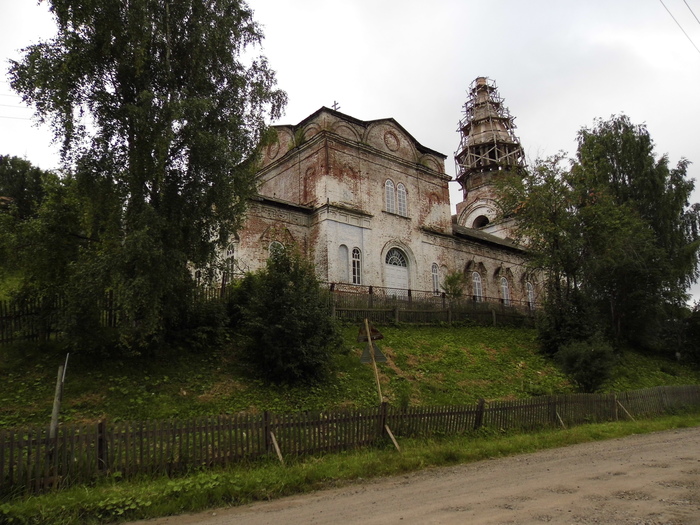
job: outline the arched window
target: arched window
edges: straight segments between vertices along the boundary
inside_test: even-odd
[[[269,256],[272,256],[275,252],[279,252],[284,251],[285,247],[284,246],[281,242],[277,241],[271,241],[268,247],[269,252]]]
[[[472,273],[473,296],[473,300],[477,302],[482,302],[483,298],[482,280],[480,275],[477,271]]]
[[[488,225],[490,221],[489,220],[485,215],[480,215],[474,219],[472,227],[476,229],[481,228],[482,228]]]
[[[362,284],[362,279],[361,275],[362,267],[361,251],[357,248],[353,248],[352,255],[352,283],[358,285]]]
[[[222,282],[225,284],[229,283],[233,279],[235,266],[235,249],[234,244],[229,244],[227,247],[225,256],[223,273],[222,278]]]
[[[385,185],[385,199],[386,211],[390,213],[396,213],[396,204],[395,187],[393,181],[389,180],[386,180]]]
[[[501,286],[501,295],[502,301],[505,306],[510,306],[510,297],[509,284],[507,278],[502,277],[500,282]]]
[[[439,269],[438,264],[434,263],[433,262],[431,270],[432,284],[434,294],[439,294],[440,292],[439,273]]]
[[[407,267],[407,261],[405,256],[403,252],[396,248],[391,248],[387,254],[386,259],[386,264],[394,266]]]
[[[402,216],[406,217],[408,216],[407,209],[407,193],[406,188],[401,182],[397,186],[397,194],[398,214]]]
[[[535,307],[535,300],[534,287],[532,283],[528,282],[526,282],[526,291],[527,295],[528,307],[532,311]]]
[[[348,247],[345,245],[340,245],[338,251],[339,281],[345,283],[349,282],[349,271],[348,267],[349,263],[349,256]]]

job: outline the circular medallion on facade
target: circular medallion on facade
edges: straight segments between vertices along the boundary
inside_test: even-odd
[[[384,135],[384,141],[386,146],[390,151],[394,152],[398,150],[400,145],[399,139],[396,134],[392,131],[387,131]]]
[[[279,141],[277,141],[272,143],[268,146],[267,151],[268,156],[271,160],[276,158],[279,152],[280,146]]]

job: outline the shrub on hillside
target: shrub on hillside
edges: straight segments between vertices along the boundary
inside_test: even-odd
[[[573,341],[565,345],[555,354],[555,358],[562,370],[580,387],[583,392],[594,392],[601,387],[604,382],[611,377],[614,360],[614,353],[610,344],[598,336],[586,341]]]
[[[243,351],[246,358],[262,377],[277,383],[296,383],[323,379],[329,371],[334,353],[340,349],[341,340],[335,321],[331,318],[327,296],[316,277],[314,266],[298,254],[286,249],[273,249],[265,268],[258,272],[247,276],[239,285],[241,293],[233,295],[239,299],[235,309],[240,312],[240,330],[243,336]]]

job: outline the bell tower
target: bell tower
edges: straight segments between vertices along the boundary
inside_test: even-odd
[[[499,94],[495,82],[485,77],[477,77],[470,86],[468,99],[464,106],[464,117],[459,123],[460,142],[458,150],[455,154],[456,170],[456,179],[460,183],[463,194],[463,201],[457,204],[457,221],[459,225],[471,228],[477,228],[500,237],[508,237],[508,225],[494,223],[496,217],[495,190],[494,184],[499,174],[506,172],[518,172],[524,169],[524,154],[519,140],[514,133],[514,118],[503,104],[503,99]]]

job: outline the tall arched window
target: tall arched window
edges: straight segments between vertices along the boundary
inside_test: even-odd
[[[396,204],[395,187],[393,181],[389,180],[386,180],[385,185],[385,199],[386,211],[390,213],[396,213]]]
[[[534,287],[532,283],[528,282],[526,282],[526,289],[528,305],[529,309],[532,310],[535,308],[535,300]]]
[[[501,276],[501,295],[502,301],[505,306],[510,306],[510,297],[509,284],[507,278]]]
[[[397,194],[398,214],[402,216],[406,217],[408,216],[407,209],[407,191],[405,186],[401,182],[397,186]]]
[[[434,294],[439,294],[440,292],[439,273],[439,269],[438,264],[434,263],[433,262],[431,270],[432,284]]]
[[[234,244],[229,244],[226,250],[225,258],[224,263],[224,268],[222,278],[222,282],[225,284],[229,283],[233,279],[235,266],[235,249]]]
[[[477,302],[482,302],[483,298],[482,280],[480,275],[477,271],[472,273],[473,296],[473,300]]]
[[[348,247],[345,245],[340,245],[338,251],[339,281],[345,283],[349,282],[349,271],[348,267],[349,263],[349,256]]]
[[[357,248],[353,248],[352,255],[352,283],[358,285],[362,284],[362,280],[361,275],[362,266],[361,251]]]

